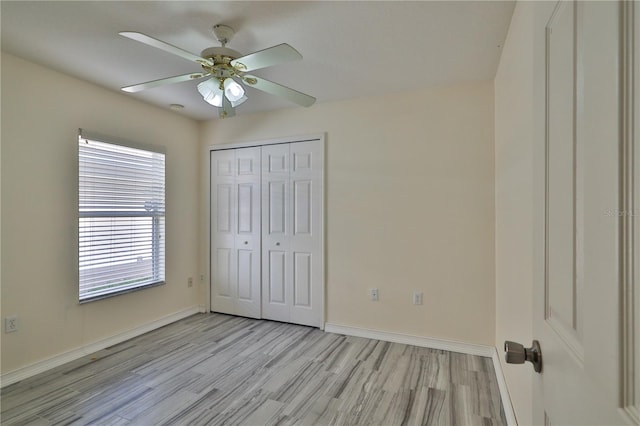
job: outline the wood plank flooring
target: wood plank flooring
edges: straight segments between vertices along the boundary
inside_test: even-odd
[[[315,328],[215,314],[199,314],[6,387],[1,391],[1,425],[69,425],[290,425],[399,425],[410,424],[481,425],[506,424],[492,362],[488,358],[328,333]]]

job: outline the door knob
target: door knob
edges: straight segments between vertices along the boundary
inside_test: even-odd
[[[275,245],[278,246],[280,245],[280,242],[276,242]]]
[[[245,241],[244,244],[247,245],[248,243],[248,241]]]
[[[504,345],[505,357],[505,362],[512,364],[522,364],[526,361],[532,362],[535,372],[540,373],[542,369],[542,358],[541,349],[538,340],[533,340],[531,348],[526,348],[521,344],[511,341],[505,341]]]

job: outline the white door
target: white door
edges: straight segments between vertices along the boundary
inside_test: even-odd
[[[320,327],[323,320],[323,188],[323,146],[320,140],[264,146],[262,152],[263,212],[263,271],[262,310],[264,318]]]
[[[625,423],[621,409],[625,371],[621,367],[623,342],[621,336],[621,263],[619,210],[621,201],[620,108],[620,70],[621,4],[617,2],[560,2],[549,17],[547,25],[546,72],[546,165],[545,214],[545,250],[539,265],[544,264],[544,271],[534,285],[534,336],[540,341],[543,363],[542,372],[534,378],[534,420],[536,424],[590,424],[605,425]]]
[[[260,264],[261,260],[260,243],[261,228],[260,217],[260,147],[215,151],[211,152],[211,295],[211,311],[257,318],[261,317],[261,309]]]
[[[263,231],[262,248],[263,263],[262,276],[262,318],[288,322],[290,318],[291,282],[291,271],[289,267],[291,264],[290,241],[290,198],[289,143],[262,147],[262,227]]]
[[[290,209],[291,215],[289,244],[291,255],[291,286],[292,290],[290,308],[291,322],[304,325],[321,326],[323,301],[323,225],[323,146],[317,141],[290,143]]]

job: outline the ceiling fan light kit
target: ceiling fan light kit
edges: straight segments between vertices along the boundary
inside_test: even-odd
[[[120,89],[127,92],[135,92],[163,85],[212,77],[197,84],[197,90],[206,102],[218,108],[219,117],[223,118],[235,115],[235,108],[248,100],[242,83],[270,94],[282,97],[301,106],[309,107],[315,102],[315,98],[287,87],[253,75],[246,75],[244,73],[303,58],[293,47],[285,43],[243,56],[241,53],[226,47],[234,34],[234,30],[227,25],[213,25],[213,32],[222,46],[205,48],[198,56],[177,47],[137,32],[119,32],[120,35],[197,63],[201,66],[203,73],[191,73],[124,87]]]
[[[198,92],[203,96],[203,98],[206,102],[216,107],[222,107],[223,88],[221,88],[219,83],[213,79],[209,79],[202,82],[197,85]]]
[[[248,99],[245,95],[245,92],[241,85],[231,78],[227,78],[222,81],[212,77],[212,79],[206,80],[198,84],[197,89],[207,103],[219,108],[223,106],[222,104],[223,96],[227,98],[231,103],[234,108]]]
[[[224,92],[226,97],[232,102],[239,102],[242,98],[246,99],[244,90],[241,85],[236,82],[230,78],[224,79]]]

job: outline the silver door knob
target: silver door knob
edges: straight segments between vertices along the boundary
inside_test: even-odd
[[[505,362],[512,364],[522,364],[526,361],[532,362],[535,372],[540,373],[542,369],[542,358],[541,349],[538,340],[533,340],[531,348],[526,348],[521,344],[511,341],[505,341],[504,345],[505,357]]]
[[[248,243],[248,241],[245,241],[244,244],[247,245]]]
[[[280,242],[276,242],[275,245],[278,246],[280,245]]]

